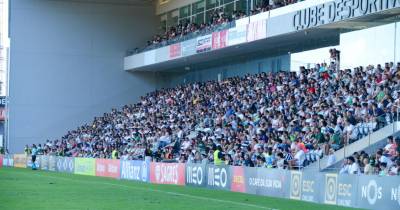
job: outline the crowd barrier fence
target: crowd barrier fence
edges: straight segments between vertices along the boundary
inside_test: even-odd
[[[233,166],[221,166],[200,164],[166,163],[132,160],[125,161],[121,160],[64,157],[39,155],[35,165],[42,170],[93,176],[109,177],[158,184],[184,185],[252,194],[326,204],[369,209],[400,209],[400,176],[393,176],[341,175],[337,174],[306,171],[294,171],[274,169]],[[23,154],[0,155],[0,165],[9,167],[28,168],[32,166],[30,158]]]

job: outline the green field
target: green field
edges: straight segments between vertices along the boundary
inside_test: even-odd
[[[5,168],[0,168],[0,210],[21,210],[25,209],[34,210],[62,210],[66,209],[75,210],[109,210],[132,209],[136,210],[143,209],[165,210],[174,209],[188,209],[192,210],[203,209],[250,209],[252,210],[258,209],[301,210],[314,210],[347,209],[336,206],[321,205],[310,203],[285,199],[281,199],[238,193],[189,187],[150,184],[97,177],[93,177],[42,171],[34,171],[27,169]]]

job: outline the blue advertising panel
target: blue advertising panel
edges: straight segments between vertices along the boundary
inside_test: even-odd
[[[221,166],[209,165],[206,167],[207,171],[207,181],[206,185],[208,188],[217,189],[230,190],[231,188],[231,170],[230,166]]]
[[[69,173],[74,173],[75,166],[74,162],[74,158],[68,157],[56,157],[56,171],[60,172]]]
[[[185,172],[186,174],[185,185],[196,186],[205,186],[206,182],[206,169],[204,164],[186,164]]]
[[[149,182],[149,172],[150,174],[149,166],[149,162],[145,161],[140,161],[133,160],[129,161],[121,161],[121,179],[134,180],[136,181]]]
[[[181,43],[181,46],[182,56],[188,56],[193,55],[197,53],[196,50],[197,39],[190,39],[192,40],[188,40]]]

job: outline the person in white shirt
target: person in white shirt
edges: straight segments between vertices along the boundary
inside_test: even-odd
[[[331,148],[329,151],[329,154],[327,164],[328,167],[334,164],[335,162],[336,164],[336,156],[334,154],[335,150],[334,152],[334,149]]]
[[[346,159],[344,159],[343,165],[339,173],[340,174],[348,174],[349,169],[350,165],[349,166],[349,161],[346,157]]]
[[[351,174],[359,174],[361,173],[360,168],[358,163],[356,162],[354,157],[350,156],[348,159],[349,163],[348,173]]]
[[[384,155],[383,154],[382,150],[378,150],[376,153],[376,158],[378,161],[378,162],[382,163],[386,163],[387,165],[387,167],[391,167],[391,166],[393,163],[391,159]]]
[[[302,167],[305,160],[305,154],[303,150],[299,147],[297,146],[295,151],[297,152],[295,154],[293,160],[290,161],[292,169],[293,168],[300,168]]]

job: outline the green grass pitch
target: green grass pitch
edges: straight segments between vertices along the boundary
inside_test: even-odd
[[[158,185],[128,181],[97,177],[84,176],[43,171],[33,171],[28,169],[6,168],[0,168],[0,210],[101,210],[141,210],[158,210],[187,209],[191,210],[214,209],[218,210],[227,209],[237,209],[250,210],[265,209],[270,210],[274,209],[285,210],[321,210],[348,209],[342,207],[316,204],[312,203],[238,193],[223,191],[198,188],[166,185]]]

